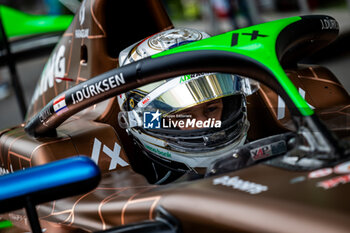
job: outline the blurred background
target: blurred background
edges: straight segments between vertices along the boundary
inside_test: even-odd
[[[239,0],[154,0],[157,1],[162,1],[175,27],[190,27],[202,30],[214,35],[240,28],[287,17],[300,15],[315,14],[325,14],[333,17],[340,23],[340,34],[338,39],[327,48],[307,60],[308,63],[315,63],[323,65],[329,68],[338,78],[349,92],[350,88],[350,0]],[[51,15],[72,14],[72,10],[81,3],[77,0],[0,0],[0,4],[14,8],[27,13],[39,15],[47,14]],[[8,68],[3,66],[0,70],[0,130],[20,124],[22,119],[11,82]],[[22,85],[24,98],[28,106],[31,99],[36,83],[49,56],[50,51],[32,59],[28,59],[16,61],[16,66],[18,70],[18,76]]]

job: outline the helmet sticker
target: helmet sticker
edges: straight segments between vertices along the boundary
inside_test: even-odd
[[[129,106],[133,109],[135,106],[135,104],[134,99],[131,98],[129,102]]]
[[[183,44],[183,42],[194,41],[200,40],[204,37],[203,36],[201,32],[193,29],[188,29],[183,28],[179,29],[175,29],[167,31],[162,32],[154,36],[148,40],[148,46],[153,49],[156,50],[163,51],[175,46]]]
[[[170,152],[165,150],[164,151],[158,148],[150,146],[150,145],[145,144],[145,147],[149,150],[158,155],[165,157],[170,158],[172,157]]]
[[[213,75],[216,73],[194,73],[196,74],[191,74],[185,75],[180,77],[180,79],[179,83],[182,84],[187,82],[193,79],[207,76]]]

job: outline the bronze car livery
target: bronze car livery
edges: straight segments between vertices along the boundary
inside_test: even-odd
[[[86,232],[99,231],[145,221],[154,221],[166,213],[173,217],[179,229],[186,232],[348,232],[350,207],[347,201],[350,185],[347,150],[336,146],[335,138],[343,139],[348,137],[348,126],[344,117],[349,111],[349,95],[337,79],[327,68],[316,65],[296,64],[301,58],[327,45],[336,38],[338,31],[333,18],[326,16],[312,16],[293,18],[294,22],[286,24],[276,44],[276,58],[282,65],[296,91],[300,88],[305,92],[306,103],[310,104],[325,124],[332,134],[324,133],[319,126],[315,131],[306,130],[318,125],[315,115],[303,116],[293,104],[294,100],[278,82],[272,72],[253,59],[237,53],[213,50],[191,51],[175,62],[174,55],[147,59],[119,68],[117,58],[120,51],[126,47],[155,33],[174,27],[160,1],[145,0],[134,1],[86,0],[53,52],[39,81],[24,124],[0,132],[0,157],[2,173],[12,172],[78,155],[87,155],[95,161],[102,173],[102,180],[97,188],[87,193],[39,205],[38,212],[41,226],[48,232]],[[259,90],[248,97],[247,106],[250,129],[247,136],[250,142],[234,151],[230,157],[213,162],[212,169],[208,170],[200,180],[186,175],[178,181],[165,185],[150,184],[139,172],[144,165],[135,152],[133,143],[126,131],[119,126],[117,117],[120,110],[116,96],[135,87],[177,75],[183,75],[199,72],[212,72],[217,70],[237,73],[261,80]],[[258,35],[265,35],[263,24],[229,34],[229,40],[223,40],[230,49],[238,49],[241,42],[252,44],[278,35],[253,38],[252,33],[258,29]],[[2,220],[11,221],[13,226],[4,228],[4,232],[25,232],[31,229],[22,210],[1,215]],[[131,13],[143,19],[139,22],[130,21],[127,27],[119,27],[116,22],[125,22]],[[282,96],[286,106],[293,106],[284,112],[283,117],[278,113]],[[290,133],[295,127],[294,122],[305,123],[297,132]],[[170,155],[154,149],[165,161]],[[327,148],[309,147],[320,144],[331,145]],[[232,62],[239,62],[239,67],[231,68]],[[137,28],[133,33],[129,33],[129,28]],[[193,59],[190,66],[186,59]],[[210,58],[211,63],[204,63]]]

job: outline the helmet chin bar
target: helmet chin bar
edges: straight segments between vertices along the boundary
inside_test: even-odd
[[[261,59],[255,56],[244,55],[227,46],[228,43],[223,42],[231,34],[227,33],[168,50],[156,56],[149,57],[110,71],[77,85],[62,93],[45,106],[38,114],[27,123],[25,129],[28,134],[36,137],[54,135],[57,127],[72,115],[88,107],[117,95],[147,84],[169,78],[192,73],[207,72],[215,72],[235,74],[249,77],[268,86],[282,97],[286,103],[293,117],[294,122],[298,129],[307,128],[312,133],[308,136],[314,138],[314,142],[325,142],[331,148],[329,154],[341,154],[337,140],[326,128],[313,113],[301,96],[290,90],[294,86],[289,86],[291,83],[277,60],[273,68],[263,63]],[[311,16],[292,23],[286,26],[298,24],[315,26],[299,32],[297,27],[293,27],[291,31],[283,30],[275,33],[280,33],[277,39],[283,39],[282,35],[290,35],[299,36],[298,40],[291,41],[290,37],[285,43],[275,43],[276,47],[274,51],[267,50],[266,52],[275,53],[280,61],[286,61],[283,56],[289,50],[296,48],[302,43],[305,49],[309,43],[309,49],[314,47],[317,41],[330,41],[334,39],[339,29],[324,30],[320,25],[320,19],[331,18],[326,16]],[[67,111],[60,111],[55,108],[54,103],[56,99],[65,97]],[[92,88],[99,91],[97,95],[90,95],[88,99],[80,94],[88,91]],[[314,35],[310,42],[310,33]],[[304,38],[302,33],[307,34]],[[224,43],[226,47],[222,49]],[[183,51],[184,46],[187,50]]]

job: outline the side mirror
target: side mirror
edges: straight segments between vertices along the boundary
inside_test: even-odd
[[[47,202],[88,192],[97,186],[101,178],[100,170],[97,166],[90,158],[83,156],[77,156],[34,167],[2,176],[0,176],[0,213],[16,210],[25,207],[29,221],[33,232],[42,232],[35,207],[36,205]]]

